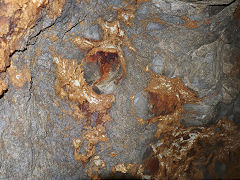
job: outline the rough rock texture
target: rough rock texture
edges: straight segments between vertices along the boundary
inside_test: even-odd
[[[207,152],[212,151],[213,156],[225,152],[234,155],[239,153],[239,128],[231,123],[240,124],[240,7],[238,1],[226,0],[145,0],[127,1],[123,0],[77,1],[73,0],[61,1],[23,1],[5,0],[0,2],[0,92],[1,96],[0,103],[0,179],[80,179],[117,177],[129,172],[131,178],[137,177],[150,178],[203,178],[224,177],[231,172],[233,177],[239,177],[238,167],[232,156],[221,161],[217,161],[219,157],[211,158]],[[105,94],[115,98],[110,106],[102,110],[100,106],[93,112],[94,106],[90,106],[93,97],[105,99]],[[178,150],[184,154],[177,161],[183,168],[184,173],[171,174],[175,164],[170,156],[178,157],[176,144],[190,149]],[[153,78],[152,74],[160,79],[159,81],[164,90],[156,95],[152,96],[153,89],[149,89],[149,83]],[[59,71],[56,64],[64,59],[66,67]],[[195,101],[184,99],[187,95],[183,92],[191,92]],[[111,118],[97,126],[98,119],[104,119],[106,115]],[[163,172],[167,165],[161,164],[160,159],[173,167]],[[60,91],[55,84],[65,78]],[[83,84],[91,92],[87,96],[82,89]],[[211,164],[210,171],[203,168],[206,163]],[[84,69],[83,76],[78,75],[78,69]],[[206,137],[210,138],[208,144],[203,144]],[[216,124],[221,119],[225,119],[224,123]],[[74,83],[81,88],[74,90]],[[181,145],[181,137],[187,141]],[[83,153],[87,158],[79,158]],[[70,68],[68,75],[64,70]],[[112,63],[114,58],[120,61]],[[178,79],[179,87],[174,80]],[[174,116],[177,111],[182,113]],[[201,157],[209,158],[202,161]],[[171,90],[165,92],[166,87]],[[94,81],[98,82],[95,88]],[[154,97],[158,100],[155,104]],[[224,146],[229,149],[220,148]]]
[[[0,2],[0,28],[1,26],[0,33],[0,72],[6,71],[6,67],[10,65],[9,57],[16,51],[20,51],[25,49],[27,45],[31,44],[33,37],[40,32],[50,24],[44,24],[38,28],[33,29],[34,26],[38,26],[38,22],[36,22],[37,19],[41,20],[43,16],[51,23],[50,17],[53,21],[58,16],[60,16],[65,0],[50,1],[46,0],[35,0],[31,1],[23,0],[5,0]],[[0,94],[2,95],[7,89],[5,82],[0,78],[1,85],[0,88]],[[47,9],[45,12],[42,12],[42,16],[40,17],[41,12],[44,7]],[[49,13],[47,18],[46,13]],[[44,22],[42,20],[40,24]],[[18,40],[22,39],[22,41]]]

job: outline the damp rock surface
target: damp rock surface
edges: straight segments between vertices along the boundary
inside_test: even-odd
[[[125,178],[161,179],[165,177],[172,178],[233,178],[240,177],[238,170],[240,144],[239,140],[240,108],[240,10],[239,1],[225,0],[214,1],[182,0],[156,0],[118,1],[105,0],[99,1],[64,0],[52,1],[25,1],[5,0],[0,2],[0,165],[0,179],[72,179]],[[224,156],[224,152],[233,156]],[[212,159],[207,152],[212,152]],[[172,167],[170,171],[167,167]]]

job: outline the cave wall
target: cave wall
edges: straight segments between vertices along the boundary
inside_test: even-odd
[[[169,162],[173,169],[172,159],[158,159],[166,152],[162,149],[153,148],[163,139],[170,141],[164,141],[170,150],[175,147],[167,142],[177,143],[177,137],[173,135],[177,130],[183,136],[195,132],[192,128],[201,127],[195,139],[188,139],[194,143],[206,141],[204,135],[210,139],[210,151],[216,153],[213,148],[219,144],[212,143],[224,134],[230,136],[222,138],[222,147],[229,145],[228,151],[239,152],[238,127],[234,125],[216,125],[221,119],[239,124],[240,57],[240,15],[239,2],[230,0],[212,1],[163,0],[141,1],[90,1],[5,1],[0,2],[0,69],[1,73],[0,90],[1,96],[0,105],[0,178],[7,179],[84,179],[100,177],[104,178],[113,176],[119,172],[124,174],[128,172],[134,177],[154,178],[171,177],[192,177],[188,152],[195,148],[201,149],[194,157],[201,158],[208,147],[207,145],[191,145],[179,165],[185,168],[183,172],[172,176],[172,170],[166,170],[166,174],[161,173],[165,167],[161,162]],[[117,65],[119,72],[111,66],[111,72],[98,62],[92,66],[94,57],[88,54],[102,51],[118,54]],[[226,167],[216,172],[200,168],[201,172],[195,173],[201,178],[221,177],[230,172],[229,168],[234,170],[235,164],[231,162],[228,169],[227,160],[215,167]],[[98,91],[89,83],[105,73],[95,74],[100,67],[107,72],[106,79],[97,85]],[[153,169],[149,168],[149,164],[156,164]],[[92,103],[91,98],[102,103]],[[88,95],[80,95],[87,89]],[[215,131],[213,127],[219,127],[221,131]],[[178,152],[172,151],[171,158]],[[107,136],[101,139],[98,134]]]

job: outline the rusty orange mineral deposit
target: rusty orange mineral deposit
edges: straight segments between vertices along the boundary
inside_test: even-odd
[[[107,138],[104,125],[106,121],[111,121],[112,119],[108,113],[108,111],[111,107],[113,102],[115,101],[115,97],[111,94],[102,94],[96,92],[96,85],[105,81],[108,77],[110,72],[116,70],[121,66],[122,74],[117,80],[118,81],[126,76],[126,64],[122,49],[121,50],[122,45],[127,45],[130,49],[134,50],[124,33],[120,28],[119,21],[109,23],[102,20],[98,20],[99,24],[102,26],[103,32],[102,40],[98,41],[90,41],[89,39],[78,37],[73,40],[74,44],[78,46],[83,51],[87,51],[87,54],[79,65],[76,60],[72,60],[64,59],[59,56],[53,51],[54,60],[56,67],[56,77],[55,84],[56,94],[60,96],[62,99],[70,101],[73,112],[72,114],[76,119],[81,120],[84,127],[89,130],[82,136],[73,140],[74,152],[74,156],[75,160],[82,161],[82,163],[86,163],[95,153],[95,144],[101,142],[107,142]],[[92,88],[88,83],[84,77],[84,67],[86,63],[93,63],[97,64],[100,74],[100,78],[95,81]],[[88,140],[86,148],[86,154],[79,154],[81,146],[83,140]],[[96,115],[95,124],[94,126],[92,120],[92,115]],[[84,122],[85,118],[87,122]]]
[[[109,52],[99,51],[94,54],[89,56],[87,59],[87,63],[96,63],[98,65],[100,72],[101,78],[97,80],[94,84],[95,89],[96,87],[96,85],[100,83],[106,79],[107,79],[108,76],[112,68],[114,72],[119,66],[119,61],[118,54],[113,52]]]
[[[182,16],[182,20],[183,18],[186,22],[184,25],[185,27],[190,29],[194,29],[198,27],[198,23],[195,19],[193,22],[189,17],[185,16]]]
[[[238,178],[240,175],[239,170],[240,150],[240,135],[239,127],[225,118],[224,118],[215,125],[208,127],[185,127],[179,124],[172,124],[175,128],[172,129],[168,128],[167,131],[161,132],[161,137],[158,142],[152,145],[153,152],[145,162],[144,169],[146,173],[151,175],[151,179],[162,179],[166,177],[170,179],[200,179],[204,178],[204,173],[208,173],[213,179],[219,178],[219,174],[216,173],[216,164],[220,162],[226,164],[226,174],[221,178]],[[203,167],[207,170],[204,171],[199,167]]]
[[[12,65],[9,69],[8,67],[8,72],[10,76],[10,80],[13,85],[17,87],[22,87],[25,83],[30,81],[31,80],[31,76],[30,72],[28,68],[25,68],[21,70],[19,70],[14,66]]]
[[[157,138],[162,132],[167,131],[174,128],[173,124],[178,125],[182,113],[184,112],[183,105],[187,103],[196,103],[200,100],[195,92],[186,87],[179,77],[173,78],[169,78],[165,76],[151,72],[150,70],[146,70],[150,73],[151,78],[145,91],[149,94],[149,99],[150,107],[152,112],[155,116],[147,121],[150,123],[154,122],[158,122],[158,128],[156,134]]]
[[[48,7],[51,12],[53,18],[61,14],[64,3],[65,5],[65,0],[59,0],[51,2],[47,0],[35,0],[31,1],[25,0],[4,0],[0,2],[0,72],[5,71],[10,64],[10,56],[20,45],[19,40],[24,36],[30,32],[36,21],[39,17],[43,8]],[[1,89],[7,89],[5,83],[1,83],[2,87],[0,87],[0,94],[4,93]]]

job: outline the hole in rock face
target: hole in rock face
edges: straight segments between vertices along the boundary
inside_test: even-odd
[[[226,4],[228,5],[224,4],[222,5],[212,5],[208,6],[208,11],[210,16],[213,16],[217,14],[222,11],[222,10],[228,6],[230,5]]]
[[[97,63],[99,67],[101,76],[107,76],[111,69],[112,67],[115,71],[118,66],[118,54],[116,53],[112,53],[100,51],[96,53]]]
[[[83,65],[84,71],[84,78],[85,78],[87,82],[97,94],[100,94],[105,93],[106,90],[108,93],[108,89],[113,89],[110,84],[114,84],[115,83],[110,83],[113,81],[118,78],[119,78],[121,69],[119,64],[119,57],[117,53],[113,52],[97,51],[95,54],[89,55],[86,61]]]
[[[157,116],[170,114],[174,112],[176,109],[178,100],[177,100],[176,96],[170,96],[163,94],[164,95],[160,94],[151,92],[147,92],[149,93],[149,100],[152,113]]]

